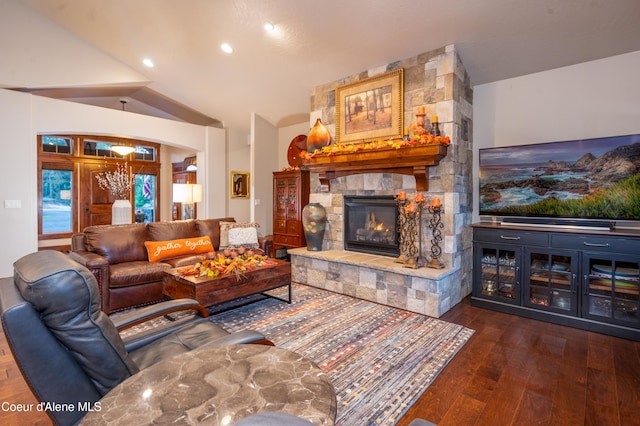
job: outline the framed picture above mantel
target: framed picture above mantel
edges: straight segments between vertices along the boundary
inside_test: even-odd
[[[404,78],[403,69],[397,69],[392,71],[338,87],[336,91],[336,143],[350,143],[386,139],[398,139],[403,137],[403,114]]]

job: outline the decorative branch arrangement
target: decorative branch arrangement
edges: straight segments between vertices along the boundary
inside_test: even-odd
[[[134,178],[127,166],[126,162],[122,165],[117,165],[115,172],[108,171],[102,172],[96,175],[98,185],[101,189],[109,191],[116,199],[120,199],[129,200],[131,192],[134,182]]]

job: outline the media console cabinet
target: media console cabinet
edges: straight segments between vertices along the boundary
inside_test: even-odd
[[[550,228],[507,224],[482,223],[473,225],[474,249],[473,289],[471,305],[640,341],[640,231],[626,230],[567,228]]]

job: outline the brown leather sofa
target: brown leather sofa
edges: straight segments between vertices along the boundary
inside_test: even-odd
[[[163,222],[139,223],[123,225],[103,225],[86,227],[83,232],[72,235],[70,257],[89,269],[96,278],[99,287],[102,311],[108,313],[129,308],[158,302],[164,299],[162,289],[163,271],[167,269],[194,264],[199,260],[201,255],[180,256],[154,263],[149,262],[145,241],[163,241],[209,235],[215,250],[220,248],[220,222],[235,222],[235,218],[219,218],[217,219],[203,219]],[[270,239],[261,238],[260,242],[267,255],[271,255]]]

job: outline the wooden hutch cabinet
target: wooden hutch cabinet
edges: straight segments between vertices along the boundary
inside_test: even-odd
[[[278,249],[289,248],[296,248],[306,246],[306,242],[302,224],[302,209],[309,203],[310,181],[309,170],[290,170],[292,171],[274,172],[273,185],[273,249],[276,254]]]

